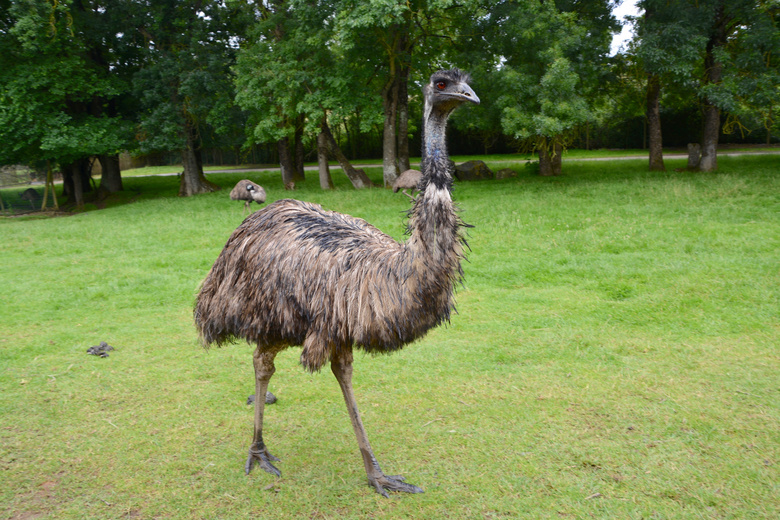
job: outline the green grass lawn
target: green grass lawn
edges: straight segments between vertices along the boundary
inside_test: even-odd
[[[455,194],[470,229],[470,256],[453,321],[391,357],[355,356],[355,390],[368,433],[383,469],[424,488],[425,494],[381,497],[369,488],[339,388],[328,369],[310,376],[298,366],[299,348],[280,353],[270,388],[280,400],[266,409],[265,442],[281,462],[282,479],[258,470],[247,477],[242,472],[252,430],[252,410],[244,401],[253,390],[252,347],[244,343],[206,351],[198,345],[191,312],[196,290],[231,232],[244,219],[242,203],[228,200],[231,185],[247,176],[264,185],[270,201],[292,196],[364,218],[400,239],[408,198],[381,188],[357,192],[335,171],[336,191],[320,192],[314,171],[295,193],[282,190],[278,172],[209,174],[224,190],[211,194],[178,199],[176,177],[126,177],[126,192],[107,203],[108,208],[61,218],[0,218],[0,519],[389,518],[601,518],[780,518],[780,254],[780,157],[721,157],[718,173],[673,172],[686,161],[667,160],[668,173],[646,173],[646,160],[564,163],[565,176],[541,179],[520,166],[516,179],[456,184]],[[85,351],[103,340],[117,348],[107,359],[89,356]],[[382,170],[374,168],[368,174],[378,181]]]

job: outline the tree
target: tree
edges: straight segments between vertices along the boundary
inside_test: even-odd
[[[120,150],[132,145],[133,125],[130,119],[129,78],[134,69],[132,37],[123,32],[128,6],[126,2],[116,2],[107,6],[86,0],[52,3],[44,1],[29,0],[0,4],[0,83],[2,87],[0,110],[0,163],[20,162],[36,165],[44,164],[48,161],[59,163],[64,177],[64,190],[70,201],[81,207],[84,202],[84,193],[90,190],[90,167],[93,156],[108,164],[99,187],[105,191],[122,190],[120,172],[110,164]]]
[[[700,169],[705,172],[717,169],[717,150],[722,124],[722,111],[728,111],[729,128],[743,125],[742,121],[760,121],[765,128],[774,120],[772,108],[777,102],[779,40],[777,19],[779,10],[770,3],[741,0],[727,2],[722,0],[642,0],[638,5],[645,10],[645,16],[638,20],[637,40],[633,48],[648,75],[648,118],[651,123],[656,123],[652,108],[660,96],[660,83],[676,90],[675,97],[695,97],[699,101],[703,119]],[[651,169],[653,165],[654,147],[660,150],[660,143],[652,142],[655,135],[660,141],[660,128],[657,132],[651,127]]]
[[[618,27],[610,13],[609,4],[606,0],[581,5],[576,2],[560,2],[560,7],[552,2],[498,2],[483,23],[487,41],[492,42],[494,54],[501,57],[503,65],[492,75],[505,89],[505,94],[496,101],[502,106],[501,122],[503,130],[514,137],[527,143],[539,153],[541,175],[556,175],[560,173],[562,152],[575,129],[592,118],[594,103],[600,91],[601,80],[606,72],[606,57],[609,46],[609,36]]]
[[[721,83],[723,68],[719,55],[726,45],[730,33],[734,30],[737,20],[731,17],[722,1],[718,0],[709,5],[703,4],[702,17],[709,22],[705,27],[708,31],[704,59],[704,73],[701,87],[704,122],[702,132],[702,155],[700,165],[701,171],[713,171],[717,169],[717,148],[720,130],[721,109],[717,102],[707,91]]]
[[[381,0],[374,2],[359,2],[352,0],[347,0],[340,3],[337,13],[337,25],[340,37],[347,51],[352,51],[369,58],[379,72],[378,77],[379,89],[381,93],[383,126],[383,180],[385,186],[391,185],[399,174],[398,155],[399,134],[398,129],[398,113],[408,109],[408,97],[401,99],[401,94],[407,92],[408,88],[403,85],[408,79],[412,50],[416,40],[412,34],[412,6],[420,2],[402,2],[398,0]]]
[[[701,22],[693,9],[687,9],[676,2],[669,2],[665,0],[641,0],[637,6],[644,10],[644,15],[637,19],[636,41],[629,47],[636,56],[640,66],[644,71],[646,79],[646,115],[648,126],[649,148],[649,170],[664,170],[661,125],[661,100],[663,85],[679,89],[689,88],[687,84],[699,58],[699,48],[704,40],[697,30],[690,30]]]
[[[291,10],[286,0],[277,0],[256,6],[246,5],[252,19],[247,39],[239,52],[235,69],[237,91],[236,102],[251,113],[248,127],[251,142],[276,141],[283,183],[285,187],[292,187],[295,181],[303,180],[302,147],[303,128],[304,120],[296,106],[302,95],[300,81],[301,77],[294,73],[297,58],[305,59],[304,50],[295,45],[286,45],[295,37],[299,23],[298,10]],[[291,153],[291,137],[295,154]],[[299,164],[295,164],[294,159],[299,160]]]
[[[145,38],[144,66],[134,77],[134,88],[141,101],[142,111],[140,115],[140,147],[143,152],[181,150],[183,169],[180,182],[179,196],[187,196],[217,190],[218,186],[205,178],[202,166],[202,133],[209,125],[218,126],[234,111],[231,67],[235,60],[235,38],[243,32],[244,19],[240,10],[218,0],[201,0],[194,2],[179,0],[163,0],[145,7],[145,14],[137,29]]]
[[[334,15],[327,4],[302,3],[292,6],[280,1],[252,12],[255,19],[247,40],[240,51],[235,69],[237,94],[235,101],[249,113],[248,138],[251,143],[277,141],[284,186],[296,180],[293,173],[296,168],[289,153],[289,140],[294,139],[296,150],[301,149],[304,135],[321,135],[322,142],[338,160],[354,187],[358,189],[371,186],[371,182],[362,170],[356,170],[344,156],[331,132],[328,120],[354,117],[364,107],[372,104],[375,100],[365,91],[366,69],[344,57],[333,44],[333,27],[326,21]]]
[[[359,55],[376,71],[375,80],[382,99],[383,137],[383,179],[386,186],[391,185],[402,169],[408,169],[409,81],[416,74],[425,81],[435,66],[440,63],[447,46],[457,41],[462,20],[479,11],[480,2],[468,1],[454,3],[449,0],[375,0],[368,2],[353,0],[342,0],[338,5],[336,22],[338,39],[347,51]]]
[[[701,85],[704,115],[701,169],[705,171],[717,170],[717,147],[721,124],[721,111],[726,110],[729,115],[731,126],[743,126],[751,119],[757,121],[769,131],[773,124],[777,107],[780,81],[780,33],[778,26],[780,7],[776,4],[743,0],[727,2],[714,0],[702,8],[705,19],[709,22],[704,57],[704,78]]]

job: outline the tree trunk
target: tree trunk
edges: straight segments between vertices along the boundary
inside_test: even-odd
[[[688,155],[687,170],[699,170],[701,159],[701,146],[697,143],[688,143],[687,147]]]
[[[553,145],[553,154],[551,158],[553,175],[557,176],[562,174],[562,159],[563,147],[560,141],[556,140]]]
[[[88,191],[83,182],[83,161],[78,161],[73,164],[73,185],[74,189],[73,194],[73,199],[78,207],[83,207],[84,203],[84,199],[83,195],[85,191]]]
[[[297,118],[296,126],[294,136],[294,168],[293,180],[296,182],[305,180],[304,161],[303,131],[304,119],[303,114]]]
[[[660,97],[661,87],[659,75],[649,74],[648,78],[646,102],[646,111],[649,139],[649,171],[666,171],[663,159],[662,138],[660,111]]]
[[[717,149],[720,130],[720,108],[711,100],[705,97],[703,109],[702,154],[700,165],[700,171],[715,171],[717,167]],[[716,58],[717,50],[726,44],[727,36],[727,26],[728,22],[723,3],[718,7],[718,12],[711,37],[707,43],[704,63],[705,69],[705,75],[704,84],[708,85],[720,83],[722,75],[722,65]]]
[[[552,164],[549,152],[546,148],[541,148],[538,150],[539,162],[539,174],[542,176],[553,176]]]
[[[409,114],[408,85],[409,67],[406,66],[401,69],[399,88],[398,86],[398,102],[397,106],[398,116],[397,143],[398,165],[398,170],[401,172],[411,169],[409,154],[409,142],[408,133]]]
[[[181,151],[182,156],[183,170],[180,181],[180,186],[178,195],[185,197],[208,192],[218,191],[220,187],[205,178],[203,171],[200,143],[196,127],[192,121],[186,120],[185,125],[186,148]]]
[[[119,153],[111,155],[104,154],[98,156],[102,172],[99,190],[112,193],[124,190],[123,189],[119,160]]]
[[[549,139],[545,138],[542,145],[538,148],[538,152],[540,163],[540,176],[559,176],[562,172],[562,144],[557,140],[555,140],[551,143]]]
[[[51,193],[55,209],[59,211],[59,206],[56,193],[53,177],[53,173],[51,163],[48,159],[47,162],[47,166],[46,189],[45,194],[46,194],[50,191]],[[47,201],[45,196],[42,206],[42,211],[45,209]]]
[[[84,203],[83,193],[89,190],[85,189],[83,181],[83,160],[78,160],[72,164],[72,177],[73,181],[72,188],[73,186],[72,199],[77,207],[83,207]]]
[[[63,181],[63,194],[66,198],[68,202],[74,204],[78,207],[84,206],[84,193],[91,191],[90,178],[90,163],[88,159],[79,159],[69,164],[62,165]]]
[[[350,180],[355,189],[371,188],[373,184],[362,169],[355,169],[348,160],[341,150],[333,136],[331,131],[326,121],[323,121],[322,130],[333,154]]]
[[[717,150],[720,127],[720,110],[714,105],[708,101],[705,101],[704,112],[704,122],[702,136],[702,154],[699,167],[700,171],[715,171],[717,168]]]
[[[283,184],[285,189],[290,190],[294,189],[295,185],[294,180],[294,167],[292,158],[289,147],[289,137],[285,137],[277,141],[277,146]]]
[[[396,124],[398,101],[398,82],[396,73],[382,91],[384,115],[383,142],[383,180],[385,188],[391,186],[399,175],[397,161],[397,145]]]
[[[328,161],[328,139],[323,129],[317,136],[317,151],[319,175],[320,187],[324,190],[328,190],[333,189],[334,185],[330,173]]]

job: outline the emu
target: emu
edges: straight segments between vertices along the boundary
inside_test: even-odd
[[[40,201],[42,197],[38,191],[32,188],[28,188],[20,194],[20,199],[29,201],[30,205],[33,210],[35,209],[35,205]]]
[[[244,200],[245,202],[244,206],[247,213],[250,213],[250,207],[252,200],[258,204],[264,203],[266,199],[266,194],[263,188],[259,185],[245,179],[238,182],[235,187],[231,190],[230,195],[231,200]]]
[[[422,178],[422,172],[414,169],[410,169],[403,172],[396,180],[393,184],[393,192],[396,193],[400,190],[413,201],[415,200],[414,192],[418,189],[419,184]],[[412,189],[412,194],[407,193],[407,189]]]
[[[302,345],[300,362],[309,372],[319,371],[328,361],[341,389],[361,453],[369,485],[387,498],[389,491],[420,493],[424,490],[404,481],[403,477],[385,475],[374,456],[358,410],[352,386],[353,346],[370,353],[391,353],[424,335],[428,330],[448,320],[454,307],[453,290],[464,274],[460,266],[467,247],[463,223],[458,216],[451,196],[452,180],[445,143],[446,122],[451,112],[465,102],[479,104],[466,73],[456,70],[434,72],[424,90],[424,142],[421,193],[410,209],[407,226],[408,240],[400,243],[360,218],[324,210],[320,205],[288,199],[277,201],[250,215],[233,233],[199,289],[194,310],[195,323],[205,346],[241,338],[257,346],[254,353],[255,393],[254,434],[245,466],[247,475],[255,465],[278,477],[282,473],[271,463],[279,460],[271,454],[263,439],[264,399],[277,353],[291,346]]]

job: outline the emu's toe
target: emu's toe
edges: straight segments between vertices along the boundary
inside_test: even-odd
[[[414,485],[404,482],[404,477],[399,475],[395,476],[389,476],[383,474],[375,478],[369,477],[369,484],[373,486],[377,492],[385,497],[389,497],[388,491],[414,493],[424,493],[424,490]]]
[[[279,477],[281,476],[280,470],[273,465],[270,461],[279,461],[279,459],[270,454],[267,449],[258,450],[256,449],[250,448],[248,458],[245,465],[245,473],[248,475],[256,464],[267,472]]]

